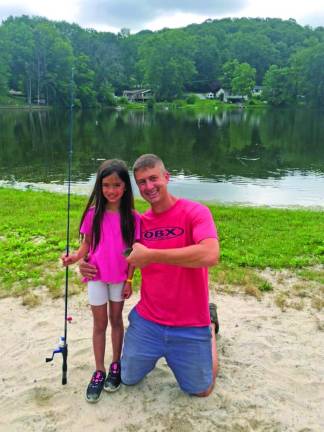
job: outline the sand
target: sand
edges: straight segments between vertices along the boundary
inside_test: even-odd
[[[100,402],[93,405],[84,401],[84,390],[93,370],[91,343],[92,320],[85,293],[69,299],[69,312],[73,317],[73,321],[68,327],[69,356],[68,361],[68,385],[61,386],[62,357],[58,355],[52,363],[45,363],[45,357],[51,354],[63,330],[63,300],[45,300],[42,305],[31,309],[21,305],[21,300],[10,298],[0,300],[1,330],[1,360],[0,431],[106,431],[152,432],[165,431],[185,432],[190,431],[267,431],[272,432],[292,431],[296,432],[324,431],[324,333],[317,316],[309,309],[299,311],[290,309],[282,313],[267,296],[260,301],[252,297],[237,295],[217,295],[217,301],[222,329],[218,341],[220,367],[215,390],[209,398],[195,398],[182,393],[164,360],[160,360],[155,370],[138,385],[133,387],[123,387],[114,394],[104,393]],[[127,326],[127,313],[138,299],[135,294],[125,305],[125,323]],[[111,358],[110,346],[107,353],[107,364]]]

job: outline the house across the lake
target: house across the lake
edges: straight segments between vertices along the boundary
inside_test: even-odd
[[[12,96],[16,96],[23,97],[25,96],[22,91],[18,91],[13,89],[10,89],[8,92],[9,95]]]
[[[215,97],[215,96],[213,92],[210,92],[206,94],[206,99],[214,99]]]
[[[248,97],[244,95],[236,95],[230,94],[230,92],[226,89],[220,88],[216,93],[216,98],[223,101],[223,102],[230,103],[236,103],[240,104],[248,100]]]
[[[262,92],[262,86],[260,86],[256,85],[252,90],[252,95],[255,96],[261,96]]]
[[[125,97],[127,98],[129,102],[139,101],[143,102],[153,98],[151,97],[153,97],[151,90],[152,89],[138,89],[136,90],[124,90],[123,93],[123,97]]]
[[[225,102],[232,103],[238,103],[238,104],[242,103],[248,99],[247,96],[237,95],[230,95],[228,96],[227,97],[227,101]]]

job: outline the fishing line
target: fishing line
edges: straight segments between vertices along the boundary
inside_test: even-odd
[[[66,256],[69,256],[70,244],[70,208],[71,186],[72,157],[73,141],[73,110],[74,94],[73,90],[74,80],[74,68],[72,68],[71,73],[70,96],[69,125],[68,157],[68,176],[67,183],[68,187],[67,198],[67,217],[66,240]],[[67,317],[68,303],[68,296],[69,274],[68,266],[66,266],[65,279],[64,306],[64,336],[60,336],[59,345],[52,353],[52,357],[47,357],[45,362],[49,362],[53,360],[55,354],[60,353],[62,354],[62,385],[67,384],[67,359],[68,355],[67,332],[67,322],[71,322],[71,317]]]

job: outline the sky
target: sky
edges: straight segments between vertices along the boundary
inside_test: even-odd
[[[166,27],[171,28],[183,27],[192,23],[200,23],[208,19],[220,19],[226,17],[266,17],[287,19],[292,18],[302,25],[308,25],[312,27],[324,26],[324,0],[199,0],[53,0],[0,0],[0,21],[5,20],[9,16],[19,16],[23,14],[33,16],[42,16],[52,20],[62,20],[79,24],[81,27],[117,33],[121,28],[129,28],[132,34],[145,29],[155,31]]]

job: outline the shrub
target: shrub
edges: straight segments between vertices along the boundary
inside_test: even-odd
[[[186,99],[187,104],[194,105],[198,99],[199,98],[195,95],[189,95]]]

